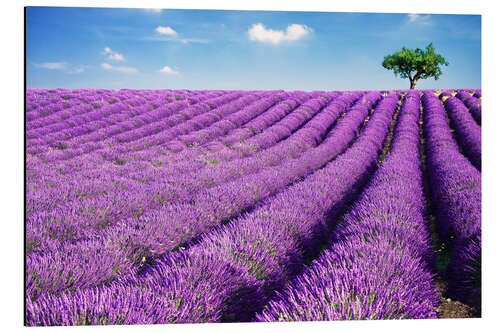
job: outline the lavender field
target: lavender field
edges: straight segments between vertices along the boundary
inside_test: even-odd
[[[444,318],[440,308],[446,298],[480,312],[481,292],[481,89],[361,91],[298,91],[27,89],[26,100],[26,200],[25,204],[26,298],[25,323],[29,326],[145,324],[263,321],[292,321]]]

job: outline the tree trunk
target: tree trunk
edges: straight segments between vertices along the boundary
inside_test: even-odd
[[[410,80],[410,89],[414,89],[416,88],[417,80]]]

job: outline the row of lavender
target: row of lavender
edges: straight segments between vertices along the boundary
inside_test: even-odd
[[[28,287],[30,295],[34,297],[46,291],[57,292],[62,288],[72,288],[90,283],[90,285],[106,280],[124,266],[123,260],[128,261],[121,248],[107,246],[112,249],[107,252],[97,245],[103,242],[103,226],[122,227],[132,227],[133,225],[123,224],[124,214],[132,215],[145,206],[151,199],[148,195],[155,192],[150,190],[146,195],[132,191],[128,193],[119,193],[118,200],[116,193],[110,193],[108,201],[101,197],[81,202],[76,201],[66,210],[62,206],[50,212],[36,212],[28,217],[28,233],[27,238],[29,246],[28,267],[29,280]],[[329,120],[325,117],[328,112],[310,122],[295,134],[292,142],[297,143],[311,141],[310,135],[321,137],[321,125],[333,121],[346,106],[359,97],[359,95],[345,96],[345,105],[339,100],[331,111],[335,111]],[[226,186],[196,197],[195,203],[205,203],[207,211],[200,211],[208,217],[208,222],[220,220],[229,213],[220,211],[217,217],[211,218],[210,213],[217,209],[214,205],[224,208],[223,204],[210,196],[219,196],[232,188],[240,191],[242,200],[249,200],[249,196],[236,185]],[[170,218],[178,216],[171,230],[162,230],[176,237],[183,236],[174,225],[184,223],[186,228],[193,229],[192,221],[181,215],[201,210],[189,202],[181,206],[167,206],[162,213]],[[95,266],[78,269],[91,256],[99,257],[109,265],[95,262]],[[297,169],[300,174],[291,176],[288,181],[293,181],[294,177],[301,177],[306,170]],[[115,244],[117,239],[115,234],[110,234],[109,243]],[[257,201],[268,193],[258,193],[252,200]],[[245,207],[236,206],[230,214],[236,213]],[[130,241],[119,244],[131,250]],[[284,169],[276,166],[273,171],[278,174]],[[149,219],[154,221],[155,216],[149,213]],[[316,106],[316,113],[321,105],[326,105],[324,100],[322,104]],[[275,184],[274,191],[279,190],[280,186]],[[98,278],[103,271],[108,274]],[[91,283],[84,280],[89,278],[93,279]],[[177,246],[168,243],[162,246]],[[88,242],[97,238],[98,242]],[[165,222],[165,218],[157,222]],[[146,247],[147,243],[139,245]],[[227,198],[234,198],[230,194]],[[54,265],[49,272],[50,265]],[[131,200],[122,200],[126,197]],[[105,216],[101,212],[107,212]],[[120,258],[123,262],[117,262]],[[287,184],[286,180],[282,186]]]
[[[323,147],[322,151],[319,151],[315,154],[317,157],[321,157],[321,153],[323,150],[323,156],[326,153],[332,154],[333,153],[338,149],[335,145],[331,146],[332,145],[323,145]],[[64,296],[60,297],[49,296],[49,297],[42,296],[41,298],[37,300],[36,305],[44,304],[45,300],[51,300],[49,299],[57,300],[61,300],[66,298]],[[217,266],[224,265],[223,263],[218,263],[217,261],[212,264],[211,262],[205,264],[210,266],[215,265],[211,270],[204,269],[201,273],[205,272],[206,273],[213,274],[211,273],[213,270],[214,274],[217,270]],[[365,116],[366,116],[369,110],[370,106],[370,105],[374,103],[373,101],[368,101],[368,103],[363,103],[365,104],[369,104],[364,107],[365,111]],[[49,313],[53,313],[56,315],[60,315],[62,314],[56,312],[55,309],[48,308],[46,309]],[[208,309],[205,309],[202,311],[207,312],[206,315],[209,316],[213,316],[213,312]],[[154,320],[151,322],[157,322],[163,320],[159,317],[157,318],[151,318],[147,320]],[[317,163],[315,158],[309,158],[309,163],[313,163],[313,166],[316,162]],[[97,289],[86,289],[88,293],[89,292],[93,293]],[[373,94],[375,99],[375,102],[379,97],[380,99],[380,94],[378,94],[378,98],[377,94]],[[230,224],[227,228],[229,230],[233,229],[234,224]],[[351,187],[347,184],[345,184],[345,188],[344,191],[346,191]],[[198,268],[196,264],[195,266],[191,267],[189,268],[196,271]],[[185,319],[180,318],[176,321],[189,321],[187,318]],[[154,266],[157,267],[162,267],[161,262]],[[69,297],[73,302],[77,300],[79,298],[73,298]],[[323,162],[325,159],[325,157],[328,161],[328,155],[327,155],[322,158]],[[389,103],[391,100],[390,98],[386,100],[385,104]],[[261,219],[261,223],[266,223],[266,219]],[[192,297],[187,297],[185,298],[186,302],[190,299],[192,299]],[[276,245],[279,245],[279,239],[276,239]],[[40,313],[40,315],[48,315],[50,314],[43,312],[45,313]],[[199,246],[199,245],[193,248],[200,248],[198,247],[204,248],[204,246]],[[188,314],[190,313],[185,313],[185,315],[195,315],[194,313]],[[371,137],[367,135],[365,141],[369,139]],[[236,226],[241,226],[242,224],[237,222]],[[205,282],[201,280],[201,281],[198,282],[204,283],[208,283],[209,281]],[[278,175],[274,175],[274,179],[276,179],[279,174]],[[275,209],[270,209],[267,211],[271,212]],[[265,225],[262,225],[261,228],[265,229]],[[298,166],[304,162],[300,163],[295,164]],[[204,291],[205,293],[209,291],[209,289],[208,289]],[[216,309],[213,311],[220,311],[220,309]],[[293,171],[295,169],[290,168],[290,171]],[[242,199],[246,199],[245,196],[242,196]],[[245,234],[240,234],[243,235],[248,234],[248,232],[243,233]],[[172,279],[175,279],[175,276],[171,276]],[[235,236],[240,233],[238,231],[235,235]],[[354,179],[350,181],[352,182],[356,179],[354,177]],[[134,275],[131,275],[131,278],[134,278]],[[383,136],[381,140],[381,144],[382,144]],[[351,173],[348,177],[352,177]],[[80,290],[81,292],[85,292],[84,290]],[[124,322],[128,322],[129,318]],[[374,123],[376,127],[376,123],[372,122],[373,125]],[[189,289],[184,290],[189,292]],[[215,293],[215,290],[210,291]],[[234,311],[238,312],[234,308],[233,312]],[[56,317],[55,321],[59,320]],[[393,106],[392,111],[394,111],[394,107]],[[313,222],[315,221],[309,221],[309,223]],[[107,288],[103,288],[103,289],[108,290]],[[251,300],[246,300],[249,301],[251,304]],[[354,159],[354,156],[350,157]],[[291,251],[294,248],[290,248]],[[214,249],[215,252],[216,251],[218,249]],[[265,253],[261,253],[262,256]],[[218,276],[219,279],[222,276]],[[178,281],[182,283],[182,280]],[[154,287],[157,289],[158,291],[158,287]],[[230,289],[228,292],[232,292]],[[209,307],[209,304],[207,304],[207,307]],[[174,310],[176,308],[174,308],[170,310]],[[362,119],[365,117],[360,117]],[[390,121],[390,116],[389,118],[389,123]],[[356,121],[353,123],[357,123],[357,121]],[[166,260],[165,258],[162,262]],[[352,119],[351,122],[352,122],[354,121]],[[284,254],[289,251],[286,251]],[[347,122],[347,118],[343,118],[346,119]],[[167,256],[168,260],[169,256]],[[188,282],[190,281],[186,281],[184,282]],[[246,270],[242,271],[245,272]],[[250,225],[247,226],[250,227]],[[223,301],[223,299],[220,300]],[[100,317],[99,320],[101,320]],[[283,200],[282,198],[281,201]],[[258,210],[261,211],[263,210]],[[150,275],[152,274],[147,274]],[[112,287],[115,288],[117,287]],[[34,311],[37,312],[39,311]],[[206,319],[209,320],[211,319]],[[333,147],[333,151],[332,150]]]
[[[332,229],[334,221],[357,195],[374,170],[399,99],[399,93],[349,93],[290,94],[283,92],[268,94],[257,92],[244,101],[249,105],[233,109],[202,127],[171,136],[159,142],[163,130],[156,131],[156,140],[150,141],[146,133],[136,146],[116,145],[121,157],[133,154],[140,157],[136,166],[116,175],[115,171],[135,163],[114,164],[111,172],[90,172],[84,168],[70,169],[73,163],[89,166],[104,165],[108,159],[99,154],[107,148],[98,148],[81,157],[46,160],[32,159],[34,185],[40,186],[33,197],[27,225],[28,257],[28,279],[27,322],[31,325],[57,325],[229,321],[250,320],[289,281],[303,269],[302,262],[314,257]],[[426,264],[430,260],[424,222],[413,214],[422,206],[417,202],[415,210],[410,213],[414,230],[402,235],[396,242],[413,237],[421,240],[418,255],[426,261],[421,264],[413,248],[408,245],[402,262],[414,262],[412,269],[423,271],[422,278],[414,284],[421,295],[405,307],[396,307],[390,297],[373,297],[351,302],[344,300],[345,308],[329,317],[300,317],[306,319],[347,318],[433,317],[436,303]],[[382,174],[398,163],[405,164],[404,174],[414,172],[416,185],[421,174],[413,162],[419,158],[412,147],[414,139],[399,133],[413,130],[410,115],[414,114],[419,96],[411,93],[405,98],[390,157],[377,174]],[[386,232],[392,232],[383,218],[373,232],[384,240],[376,244],[382,254],[389,250]],[[168,147],[168,151],[158,166],[151,166],[159,150],[154,141]],[[91,182],[82,186],[93,195],[78,195],[78,190],[71,192],[71,187],[90,177]],[[360,279],[371,285],[381,277],[359,270]],[[341,225],[333,232],[355,241],[354,233]],[[50,165],[69,168],[67,175],[42,171]],[[56,182],[53,191],[43,197],[43,185],[48,181]],[[58,206],[47,201],[50,196],[65,201],[67,194],[72,198]],[[60,197],[57,188],[66,180],[72,181]],[[245,96],[226,99],[220,107]],[[409,286],[398,284],[402,293]],[[292,317],[280,316],[273,320],[285,320]],[[363,249],[372,249],[373,244],[364,244]],[[398,268],[387,266],[386,274]],[[264,313],[256,318],[270,320]],[[376,105],[376,110],[370,118],[370,109]],[[202,144],[193,148],[188,147],[194,142]],[[417,305],[428,310],[415,311]],[[466,254],[473,255],[469,244]],[[352,143],[363,126],[362,134]],[[420,192],[415,184],[413,195]],[[472,248],[481,248],[477,241]]]
[[[420,106],[418,93],[411,92],[406,95],[394,134],[391,152],[345,218],[336,227],[331,245],[308,269],[284,288],[266,307],[262,314],[257,315],[257,319],[266,321],[364,319],[435,318],[439,297],[432,283],[432,275],[428,265],[432,260],[432,251],[428,226],[424,218],[425,202],[419,154],[419,130],[418,123]]]
[[[409,92],[407,96],[394,136],[391,154],[375,175],[349,213],[336,228],[331,246],[302,274],[287,285],[255,318],[260,321],[321,320],[403,318],[436,318],[436,307],[439,303],[438,295],[432,281],[432,251],[428,227],[425,221],[425,205],[422,172],[420,168],[418,115],[419,111],[418,94]],[[450,284],[449,295],[462,301],[480,306],[481,288],[481,191],[480,174],[459,151],[449,130],[442,105],[432,93],[427,92],[423,94],[426,149],[433,202],[438,213],[437,225],[441,239],[451,240],[452,258],[447,272]],[[454,124],[464,126],[456,118]]]

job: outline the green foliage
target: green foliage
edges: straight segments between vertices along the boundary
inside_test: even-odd
[[[441,65],[447,66],[449,63],[440,55],[435,53],[435,50],[431,42],[424,50],[417,48],[413,50],[405,47],[391,55],[385,56],[382,65],[385,69],[393,70],[395,75],[404,78],[408,78],[411,84],[411,88],[415,88],[416,82],[420,79],[426,79],[432,77],[436,80],[442,75]]]

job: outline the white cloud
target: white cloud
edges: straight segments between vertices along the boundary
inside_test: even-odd
[[[160,71],[160,72],[172,75],[178,75],[179,73],[179,72],[174,70],[168,66],[164,66]]]
[[[108,55],[108,59],[110,60],[121,61],[125,61],[125,57],[122,54],[115,52],[108,47],[105,47],[104,50],[104,54]]]
[[[302,38],[312,32],[312,29],[305,25],[297,24],[291,24],[287,27],[286,32],[282,30],[277,30],[267,29],[262,23],[253,24],[248,31],[248,35],[251,40],[267,43],[278,44],[283,41],[294,41]]]
[[[118,66],[114,66],[107,63],[103,63],[102,62],[101,67],[106,70],[113,71],[130,74],[134,73],[138,73],[138,71],[136,68],[132,67]]]
[[[84,72],[85,66],[81,65],[73,66],[66,62],[48,62],[44,63],[34,63],[33,65],[36,67],[52,70],[58,70],[68,74],[77,74],[82,73]]]
[[[161,13],[162,9],[158,8],[143,8],[143,10],[156,13]]]
[[[113,60],[120,61],[124,61],[125,59],[123,55],[118,53],[113,53],[108,56],[108,59]]]
[[[76,66],[72,68],[71,68],[66,71],[66,73],[71,74],[79,74],[84,72],[84,66]]]
[[[49,62],[45,63],[38,64],[35,66],[39,67],[52,70],[65,70],[68,68],[68,64],[65,62]]]
[[[430,20],[430,15],[412,14],[408,14],[409,23],[410,22],[414,22],[423,23],[425,24],[430,23],[429,18]]]
[[[164,35],[175,36],[177,35],[177,32],[172,29],[172,28],[168,26],[166,27],[163,26],[159,26],[154,30],[160,34]]]

